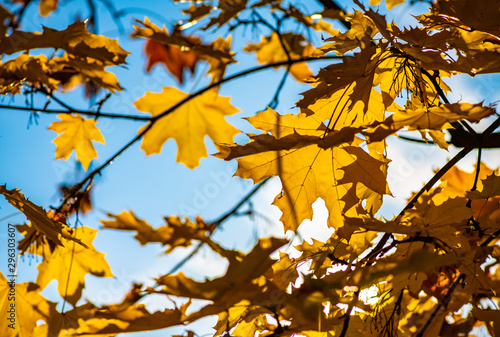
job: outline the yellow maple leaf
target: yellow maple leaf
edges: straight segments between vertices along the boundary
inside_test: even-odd
[[[16,283],[15,277],[8,280],[0,271],[0,309],[2,312],[2,324],[0,324],[0,335],[5,337],[28,336],[33,336],[32,332],[40,319],[46,322],[56,313],[56,303],[51,302],[44,298],[40,293],[40,286],[33,283]]]
[[[249,44],[243,49],[247,52],[256,52],[258,62],[264,64],[274,63],[287,61],[289,56],[292,59],[298,59],[302,57],[309,56],[313,50],[311,46],[303,43],[306,41],[302,35],[291,33],[281,34],[281,40],[275,32],[270,37],[263,37],[261,42],[257,44]],[[306,63],[300,63],[292,64],[290,68],[290,73],[298,81],[303,81],[313,76],[313,74]]]
[[[223,79],[224,75],[227,65],[236,62],[232,59],[221,57],[206,57],[207,61],[210,66],[208,73],[212,76],[210,84],[215,83]],[[224,52],[230,55],[235,54],[230,52],[231,40],[231,36],[228,36],[227,40],[222,37],[218,37],[212,44],[215,50],[219,50]]]
[[[73,305],[80,299],[86,274],[90,274],[101,277],[112,277],[113,275],[107,262],[104,258],[104,254],[96,251],[92,244],[98,230],[87,227],[80,227],[75,232],[75,236],[90,248],[88,249],[67,243],[65,247],[59,246],[49,253],[45,250],[45,254],[43,262],[37,266],[39,272],[36,281],[40,287],[45,288],[55,278],[58,282],[58,290],[60,295]]]
[[[85,119],[78,114],[61,114],[57,117],[63,120],[54,122],[47,128],[60,134],[60,135],[53,140],[56,145],[56,159],[64,158],[66,161],[75,149],[77,160],[81,163],[86,171],[92,159],[97,158],[97,153],[91,141],[96,141],[104,144],[105,142],[100,130],[96,127],[97,121],[90,119]]]
[[[154,121],[154,125],[149,124],[140,129],[139,134],[147,128],[152,127],[144,136],[141,147],[147,155],[160,152],[164,143],[170,138],[174,138],[178,147],[177,162],[181,162],[189,168],[196,168],[199,164],[199,160],[208,156],[204,142],[204,138],[207,134],[214,143],[230,143],[238,130],[228,123],[224,117],[240,111],[229,103],[230,98],[218,95],[215,89],[206,92],[190,100],[174,111]],[[154,117],[160,116],[167,110],[191,96],[173,87],[163,87],[162,93],[156,93],[148,92],[143,96],[133,103],[138,110],[149,113]]]
[[[285,230],[296,230],[303,220],[312,218],[312,204],[319,198],[323,199],[329,212],[329,225],[336,228],[343,227],[343,215],[350,215],[354,211],[353,207],[359,203],[361,197],[367,199],[374,193],[381,194],[390,193],[385,178],[385,174],[381,168],[388,163],[374,158],[359,147],[342,145],[323,148],[314,143],[303,146],[286,149],[287,145],[283,140],[281,150],[277,148],[246,155],[238,160],[238,168],[235,174],[241,178],[252,179],[257,183],[268,177],[278,175],[282,183],[282,193],[275,198],[274,203],[284,213],[280,219],[283,223]],[[224,153],[227,147],[221,146],[221,152],[220,157],[224,157]]]

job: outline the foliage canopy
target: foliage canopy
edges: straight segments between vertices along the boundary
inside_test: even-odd
[[[480,326],[492,336],[500,336],[499,292],[500,174],[481,163],[482,148],[499,148],[500,117],[492,104],[448,100],[452,77],[462,73],[473,76],[500,72],[500,8],[495,1],[441,0],[429,4],[429,12],[415,16],[416,25],[403,28],[376,11],[381,0],[363,4],[356,0],[353,9],[343,10],[334,1],[322,0],[323,11],[308,14],[298,3],[278,0],[221,0],[216,4],[190,0],[183,11],[187,19],[168,30],[147,19],[135,20],[129,37],[144,40],[148,71],[160,64],[182,85],[187,70],[194,74],[198,63],[207,62],[208,85],[189,94],[174,87],[163,87],[161,92],[145,92],[134,104],[137,115],[104,111],[108,101],[123,89],[110,67],[126,64],[127,53],[115,40],[97,33],[94,11],[86,22],[78,21],[61,30],[43,27],[41,32],[23,31],[23,14],[31,1],[13,1],[0,9],[0,94],[7,96],[25,95],[27,106],[1,105],[1,109],[18,109],[37,114],[57,114],[48,129],[57,133],[54,137],[56,159],[68,159],[74,153],[87,175],[72,187],[64,187],[60,204],[47,210],[31,201],[15,187],[0,186],[0,193],[29,220],[15,227],[24,238],[17,243],[18,253],[42,256],[35,281],[16,285],[16,327],[1,323],[0,336],[112,336],[122,333],[155,330],[194,322],[207,316],[218,315],[215,336],[462,336]],[[139,244],[160,243],[168,254],[180,247],[192,247],[191,258],[204,244],[229,264],[226,273],[218,277],[199,282],[178,271],[185,259],[173,270],[156,278],[154,287],[135,283],[120,303],[98,305],[82,299],[86,274],[110,278],[113,274],[102,252],[97,252],[92,243],[98,230],[79,225],[78,215],[91,210],[90,195],[97,176],[137,142],[146,155],[159,153],[170,137],[177,143],[177,161],[194,170],[207,155],[205,136],[217,147],[216,157],[227,161],[237,159],[237,177],[253,180],[255,187],[234,207],[215,221],[169,215],[157,229],[128,210],[101,220],[103,228],[133,232]],[[294,246],[300,255],[287,254],[287,238],[261,237],[249,253],[226,248],[211,237],[229,217],[239,216],[238,210],[273,176],[280,180],[282,189],[272,203],[280,209],[284,231],[297,232],[304,220],[313,218],[313,203],[322,198],[328,211],[327,225],[335,230],[326,242],[315,240]],[[462,149],[408,201],[408,205],[390,220],[378,213],[389,191],[387,138],[400,134],[400,141],[419,141],[445,150],[451,145]],[[246,142],[234,140],[239,131],[225,118],[241,111],[218,91],[233,80],[274,67],[283,77],[268,107],[246,119],[254,130],[246,133]],[[142,123],[135,136],[94,167],[98,155],[94,142],[106,143],[99,124],[102,119],[123,119]],[[288,76],[308,87],[296,103],[296,114],[275,111]],[[78,109],[65,102],[65,93],[80,85],[94,105],[89,109]],[[140,300],[159,295],[173,299],[175,306],[151,313]],[[63,302],[62,309],[39,293],[54,279]],[[477,164],[474,173],[464,172],[455,167],[459,160],[476,150]],[[8,280],[1,274],[0,307],[5,314],[10,308]],[[39,0],[40,16],[56,15],[58,1]],[[258,65],[252,68],[237,62],[243,53],[255,54]],[[101,1],[115,18],[121,15],[112,2]],[[400,0],[385,0],[388,10],[404,3]],[[423,140],[405,137],[405,131],[417,131]],[[250,31],[253,39],[244,46],[238,41]],[[45,97],[45,106],[36,106],[35,95]],[[470,124],[482,121],[487,126],[480,130]],[[309,66],[314,63],[322,64],[317,73]],[[15,259],[9,255],[9,266],[15,266]],[[279,259],[270,257],[279,249]]]

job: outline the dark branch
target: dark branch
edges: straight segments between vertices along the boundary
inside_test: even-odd
[[[449,289],[448,290],[446,294],[442,297],[437,306],[425,324],[416,336],[417,337],[422,337],[429,326],[435,318],[442,307],[446,308],[449,302],[450,302],[450,298],[452,293],[459,283],[463,283],[466,277],[466,275],[464,274],[460,274]]]

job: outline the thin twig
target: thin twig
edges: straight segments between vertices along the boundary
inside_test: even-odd
[[[479,141],[476,137],[476,139],[454,156],[446,165],[441,168],[411,200],[399,214],[396,219],[399,219],[403,215],[405,211],[411,209],[422,193],[431,189],[439,179],[461,159],[464,157],[477,146]],[[385,233],[374,248],[372,250],[364,259],[369,264],[379,253],[383,248],[389,239],[394,236],[390,233]],[[486,137],[495,131],[500,125],[500,116],[480,135],[479,139]]]
[[[429,326],[436,317],[439,311],[443,306],[445,309],[450,301],[450,298],[452,293],[459,283],[463,283],[464,279],[465,281],[466,275],[464,274],[460,274],[449,289],[448,290],[446,294],[442,297],[437,306],[425,324],[416,336],[417,337],[422,337]]]
[[[12,106],[8,105],[0,104],[0,109],[6,109],[19,110],[31,112],[33,111],[42,113],[51,114],[68,114],[77,113],[82,115],[111,118],[118,119],[125,119],[137,121],[150,121],[151,117],[144,116],[140,116],[117,114],[97,112],[78,110],[68,110],[52,109],[42,108],[28,107]]]
[[[264,184],[270,180],[270,176],[261,182],[257,185],[244,197],[232,208],[227,212],[214,221],[210,222],[214,224],[215,228],[209,235],[210,238],[216,230],[220,228],[221,224],[237,212],[239,208],[240,208],[256,193],[257,193]],[[176,264],[166,275],[170,275],[174,273],[178,270],[196,254],[200,249],[203,246],[204,242],[200,241],[189,254]]]

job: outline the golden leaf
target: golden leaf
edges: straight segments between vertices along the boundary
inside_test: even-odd
[[[56,314],[56,304],[44,298],[40,293],[40,286],[34,283],[16,283],[15,276],[9,280],[0,272],[0,307],[3,317],[3,322],[0,326],[0,335],[5,337],[28,336],[32,336],[33,329],[37,326],[37,322],[41,320],[48,322],[50,318]]]
[[[18,94],[22,83],[27,82],[35,86],[42,84],[51,89],[56,90],[59,83],[58,80],[50,76],[50,66],[47,62],[47,58],[45,55],[35,56],[30,56],[26,54],[21,54],[21,55],[4,63],[0,63],[0,94]]]
[[[237,251],[229,250],[225,249],[211,239],[210,235],[215,228],[213,224],[206,224],[199,216],[194,223],[186,218],[182,221],[179,217],[170,216],[164,218],[166,225],[158,227],[156,230],[145,221],[139,218],[131,211],[124,211],[118,215],[108,214],[114,220],[100,220],[105,228],[119,230],[136,231],[135,239],[142,245],[149,243],[156,242],[168,247],[164,254],[172,252],[176,247],[187,247],[192,245],[192,240],[197,240],[206,244],[213,250],[222,256],[231,260],[242,255]]]
[[[80,240],[90,248],[88,249],[67,243],[65,247],[59,246],[52,252],[45,254],[43,262],[37,266],[38,274],[36,281],[41,288],[44,288],[54,279],[58,281],[58,290],[60,295],[71,304],[75,305],[80,298],[85,284],[85,278],[86,274],[90,274],[100,277],[112,277],[113,275],[107,262],[104,258],[104,254],[96,251],[92,244],[97,232],[98,231],[88,227],[81,227],[74,231],[76,238]]]
[[[500,177],[493,173],[482,180],[482,187],[481,191],[475,191],[467,192],[467,197],[470,199],[485,199],[493,197],[500,195]]]
[[[215,90],[210,90],[190,100],[171,113],[161,117],[144,136],[141,147],[147,155],[160,152],[164,142],[173,137],[178,147],[177,162],[182,162],[189,168],[198,167],[200,158],[208,157],[203,138],[208,135],[214,143],[229,143],[238,131],[226,121],[224,117],[239,112],[236,108],[229,103],[230,98],[219,96]],[[154,117],[158,117],[164,112],[190,97],[190,95],[172,87],[163,87],[163,91],[159,93],[148,92],[133,103],[138,110],[149,113]],[[139,130],[140,133],[152,124],[148,124]]]
[[[51,71],[51,77],[60,81],[63,89],[70,89],[77,84],[86,84],[90,82],[102,88],[109,90],[114,93],[116,90],[120,91],[124,89],[119,84],[115,74],[112,73],[105,70],[106,65],[97,60],[90,58],[83,58],[71,54],[65,53],[62,57],[52,57],[47,64]]]
[[[90,119],[85,119],[78,114],[59,114],[58,117],[63,121],[55,121],[47,128],[59,134],[53,141],[56,145],[56,159],[64,158],[66,161],[75,149],[77,160],[81,163],[85,170],[87,170],[93,158],[97,158],[97,153],[93,145],[92,141],[96,141],[104,144],[105,142],[100,130],[96,127],[97,121]]]
[[[40,0],[39,7],[39,11],[42,16],[47,16],[57,9],[58,5],[58,0]]]
[[[260,43],[247,45],[244,49],[247,52],[256,52],[258,62],[262,64],[267,64],[288,61],[288,55],[292,60],[307,56],[312,53],[311,47],[306,43],[305,38],[301,35],[290,33],[281,34],[281,40],[277,33],[273,33],[270,37],[263,37]],[[301,62],[290,65],[290,73],[298,81],[303,81],[310,78],[313,74],[305,62]]]
[[[385,0],[386,6],[388,10],[390,10],[394,7],[398,5],[402,4],[406,1],[404,0]],[[382,0],[370,0],[370,5],[372,6],[379,5],[381,1]]]
[[[238,161],[238,168],[235,174],[246,179],[250,178],[257,183],[270,176],[280,176],[282,184],[282,193],[275,198],[274,203],[284,213],[280,219],[284,223],[284,230],[296,230],[303,220],[312,218],[312,204],[319,198],[323,199],[329,212],[329,225],[336,228],[343,227],[343,214],[350,214],[354,211],[353,207],[359,203],[361,197],[367,198],[374,193],[381,194],[390,193],[385,178],[385,174],[382,168],[388,163],[373,158],[361,148],[344,144],[330,144],[325,140],[318,137],[315,141],[290,147],[285,137],[271,143],[274,146],[264,143],[259,152],[252,148]],[[231,147],[220,146],[221,151],[218,156],[224,158],[232,158]]]

